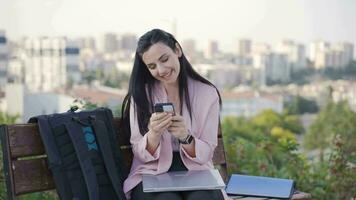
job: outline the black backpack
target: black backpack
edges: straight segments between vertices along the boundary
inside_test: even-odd
[[[73,110],[66,113],[47,115],[43,115],[31,118],[30,123],[38,123],[41,137],[43,142],[48,159],[48,165],[53,174],[54,179],[59,197],[63,200],[126,200],[123,190],[123,182],[127,176],[127,170],[123,168],[122,157],[113,123],[113,116],[111,110],[104,108],[99,108],[89,111],[73,112]]]

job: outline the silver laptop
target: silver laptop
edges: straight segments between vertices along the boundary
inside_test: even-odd
[[[155,175],[149,175],[143,174],[143,192],[154,192],[175,191],[179,191],[202,190],[208,190],[223,189],[225,188],[225,184],[220,175],[218,170],[214,169],[209,170],[202,170],[180,171],[168,172],[163,174]]]

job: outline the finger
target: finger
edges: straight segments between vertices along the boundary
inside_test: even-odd
[[[185,127],[185,123],[180,121],[173,121],[172,119],[172,127]]]
[[[170,128],[178,128],[183,127],[172,123],[170,126]]]
[[[171,117],[170,115],[169,117],[168,117],[164,120],[159,123],[157,127],[160,129],[166,128],[166,126],[170,126],[172,122]]]
[[[168,129],[171,125],[172,121],[170,121],[163,127],[162,128],[163,130]]]
[[[161,131],[162,127],[164,127],[166,125],[167,121],[171,121],[168,116],[167,118],[159,121],[155,121],[151,123],[153,124],[151,126],[154,130]]]
[[[167,115],[163,115],[163,117],[159,116],[159,118],[155,117],[151,119],[150,120],[151,124],[157,124],[155,125],[159,124],[171,116]]]
[[[184,121],[184,118],[182,116],[178,116],[177,115],[173,116],[172,120],[175,121]]]
[[[163,112],[159,113],[154,113],[151,115],[151,119],[152,121],[156,121],[161,119],[165,117],[166,115],[167,117],[167,113],[166,112]]]
[[[172,121],[172,117],[169,113],[168,115],[156,121],[158,124],[159,124],[169,119],[169,121]]]
[[[175,132],[179,130],[178,128],[173,127],[169,127],[166,129],[170,132]]]
[[[173,127],[171,126],[166,129],[172,132],[180,132],[185,129],[182,127]]]

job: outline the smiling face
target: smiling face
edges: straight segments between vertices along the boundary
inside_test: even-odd
[[[143,53],[142,58],[143,61],[146,65],[152,76],[156,79],[160,81],[165,85],[173,85],[178,84],[178,76],[180,71],[180,67],[179,58],[182,54],[180,47],[177,44],[175,50],[173,50],[168,46],[163,43],[159,42],[152,45],[147,51]]]

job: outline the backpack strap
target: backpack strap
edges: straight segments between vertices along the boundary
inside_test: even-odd
[[[49,163],[49,168],[53,168],[55,166],[60,165],[62,164],[62,160],[60,156],[60,154],[57,148],[54,148],[57,146],[55,142],[55,138],[53,137],[52,130],[49,123],[47,116],[43,115],[35,117],[29,119],[28,123],[38,123],[39,128],[39,132],[45,148]]]
[[[45,115],[40,115],[42,116],[32,117],[29,121],[29,123],[38,123],[39,131],[42,141],[44,145],[47,156],[49,168],[52,172],[54,180],[55,180],[57,192],[61,199],[71,199],[72,195],[72,191],[64,184],[68,182],[68,181],[65,174],[61,169],[62,164],[63,162],[56,144],[55,139],[53,135],[52,129],[49,123],[48,117]]]
[[[83,139],[81,126],[79,124],[72,122],[70,122],[65,124],[66,128],[71,139],[82,171],[87,188],[89,199],[90,200],[99,200],[99,188],[96,175],[95,170],[93,166],[89,155],[88,154],[87,146],[84,140]]]
[[[103,121],[97,119],[93,119],[92,121],[91,119],[92,125],[94,129],[101,154],[104,161],[107,172],[112,183],[114,189],[119,199],[126,200],[125,194],[124,194],[122,189],[123,187],[121,179],[121,174],[119,174],[114,161],[115,158],[111,148],[110,138],[109,137],[109,133],[105,124]]]
[[[111,148],[113,151],[114,156],[116,164],[116,165],[121,173],[121,182],[124,182],[128,176],[129,172],[130,169],[127,169],[123,161],[124,160],[122,155],[123,155],[122,151],[119,145],[117,145],[122,143],[121,140],[124,140],[125,135],[123,133],[123,129],[122,131],[119,127],[119,131],[114,126],[113,122],[114,118],[111,110],[107,108],[104,108],[106,118],[108,118],[104,121],[106,124],[108,132],[113,134],[109,134],[109,138],[111,143]],[[117,134],[117,130],[118,131],[120,135]]]

